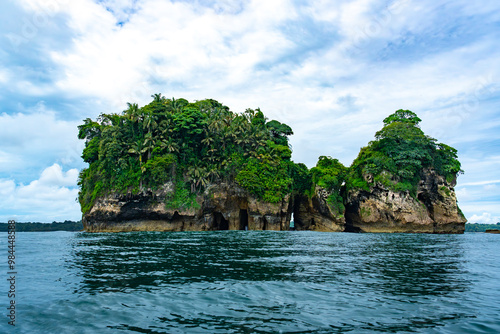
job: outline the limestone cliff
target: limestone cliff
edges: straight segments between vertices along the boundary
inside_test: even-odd
[[[294,202],[294,218],[295,228],[298,230],[309,230],[333,232],[342,232],[345,228],[345,223],[344,212],[337,212],[328,204],[327,199],[329,194],[326,190],[318,186],[316,186],[314,195],[310,198],[302,195],[297,195]]]
[[[416,197],[407,192],[399,192],[391,190],[379,183],[373,183],[370,175],[364,176],[372,185],[369,191],[358,189],[351,189],[347,194],[345,212],[337,212],[327,201],[329,193],[317,185],[312,198],[298,194],[293,199],[289,195],[280,203],[268,203],[258,200],[236,184],[221,184],[208,186],[205,192],[196,197],[196,204],[189,208],[168,208],[165,204],[165,200],[173,191],[173,183],[168,183],[156,191],[147,190],[135,195],[129,194],[113,194],[97,199],[91,210],[83,216],[83,222],[85,229],[92,232],[119,231],[203,231],[226,230],[288,230],[291,216],[293,211],[296,230],[307,230],[331,232],[399,232],[422,233],[464,233],[466,219],[458,208],[454,190],[455,182],[448,182],[432,169],[426,169],[421,174],[421,180],[418,185]]]
[[[437,175],[433,169],[424,169],[421,174],[421,180],[418,185],[416,198],[411,196],[409,192],[396,192],[391,190],[379,183],[372,185],[368,191],[358,189],[350,190],[347,195],[346,216],[346,231],[359,232],[402,232],[425,233],[464,233],[466,219],[458,208],[454,189],[455,181],[448,183],[443,176]],[[370,175],[365,175],[366,180],[371,182]]]
[[[173,183],[167,183],[160,189],[156,191],[147,190],[135,195],[129,194],[111,194],[97,199],[90,211],[83,216],[84,229],[91,232],[124,231],[201,231],[224,230],[288,230],[292,209],[292,204],[289,196],[279,203],[266,203],[255,198],[242,188],[235,184],[221,184],[208,186],[204,192],[196,197],[196,204],[189,208],[168,208],[165,203],[167,196],[173,192]]]

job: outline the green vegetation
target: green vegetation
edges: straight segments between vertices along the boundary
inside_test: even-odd
[[[299,194],[312,198],[318,186],[326,192],[327,202],[334,214],[341,216],[345,210],[345,198],[347,190],[355,188],[369,190],[377,181],[395,191],[408,191],[415,196],[418,183],[424,168],[431,168],[451,182],[461,171],[456,150],[424,134],[418,125],[421,120],[410,110],[398,110],[384,120],[384,127],[376,133],[375,140],[362,149],[349,169],[336,159],[324,156],[319,157],[316,166],[309,170],[303,163],[292,163],[288,137],[294,133],[289,126],[274,120],[269,121],[259,109],[248,109],[241,114],[234,113],[217,101],[209,99],[191,103],[184,99],[167,99],[156,93],[152,102],[142,107],[135,104],[128,104],[128,109],[119,114],[102,114],[95,121],[88,118],[79,127],[78,137],[87,141],[82,156],[89,166],[81,171],[79,178],[79,199],[83,214],[91,209],[97,197],[116,192],[137,194],[145,189],[155,190],[168,184],[174,191],[164,200],[167,208],[182,208],[199,207],[195,197],[205,190],[209,184],[224,182],[236,182],[262,201],[277,203],[290,193]],[[449,195],[449,189],[440,189],[444,193]]]
[[[474,224],[466,223],[465,226],[465,232],[485,232],[486,230],[495,229],[500,230],[500,222],[496,224]]]
[[[197,205],[195,199],[210,183],[229,182],[235,181],[259,198],[269,202],[278,202],[292,190],[292,172],[298,168],[291,160],[291,151],[288,144],[288,136],[294,133],[290,127],[275,120],[268,121],[260,110],[247,109],[243,114],[232,113],[229,108],[214,100],[209,99],[191,103],[184,99],[167,99],[156,93],[152,102],[142,107],[135,104],[128,104],[128,109],[119,114],[102,114],[95,121],[88,118],[80,125],[78,137],[87,141],[81,157],[90,165],[81,171],[79,178],[79,199],[83,214],[92,208],[96,198],[113,192],[124,193],[138,193],[145,189],[156,189],[170,182],[174,188],[173,195],[166,199],[166,207],[192,207]]]
[[[444,144],[437,143],[435,139],[425,135],[418,125],[421,120],[416,114],[408,110],[399,110],[384,119],[384,127],[375,134],[376,140],[370,142],[368,146],[362,148],[358,156],[349,168],[345,167],[335,158],[320,156],[316,166],[307,173],[307,168],[298,169],[294,175],[294,182],[299,182],[295,188],[301,193],[311,196],[316,185],[324,189],[328,192],[327,202],[334,213],[340,214],[344,212],[344,205],[348,189],[363,189],[370,192],[370,187],[378,182],[395,191],[409,191],[414,197],[424,168],[433,168],[437,174],[444,176],[448,181],[452,181],[462,171],[457,156],[457,151],[453,148]],[[440,189],[446,196],[450,195],[449,188]],[[363,215],[370,215],[371,213],[367,211]]]
[[[76,222],[67,220],[63,222],[42,223],[38,222],[16,222],[16,232],[35,232],[58,231],[83,231],[83,226],[81,221]],[[0,232],[8,232],[8,223],[0,223]]]
[[[348,169],[336,159],[324,156],[320,156],[316,165],[316,166],[311,169],[312,183],[324,189],[328,192],[327,202],[332,210],[333,213],[337,215],[342,215],[345,210],[344,204],[344,200],[341,194],[341,190],[346,178]]]
[[[446,196],[450,196],[451,194],[451,193],[448,187],[444,186],[443,185],[440,189]]]
[[[371,214],[371,210],[368,208],[366,208],[362,207],[361,210],[361,216],[364,217],[369,217]]]
[[[409,191],[414,197],[424,168],[433,168],[437,174],[444,176],[448,181],[452,181],[462,171],[457,156],[457,151],[452,147],[439,143],[434,139],[425,135],[418,125],[421,120],[412,111],[399,109],[384,120],[384,127],[376,133],[375,140],[361,150],[358,156],[349,168],[344,167],[338,160],[330,157],[320,156],[316,166],[308,172],[303,168],[296,171],[294,181],[299,183],[295,189],[311,197],[315,186],[325,189],[328,193],[327,202],[334,213],[340,214],[344,212],[344,205],[348,189],[362,189],[369,191],[371,186],[378,182],[395,191]],[[450,196],[450,191],[445,186],[442,190],[445,195]],[[363,215],[371,215],[367,210]]]
[[[437,174],[444,176],[449,182],[456,178],[457,174],[463,172],[457,159],[457,151],[448,145],[437,143],[435,139],[425,135],[418,125],[421,120],[412,111],[400,109],[385,119],[383,128],[375,134],[376,140],[370,142],[368,146],[362,148],[358,156],[354,161],[350,169],[347,180],[349,188],[360,188],[368,190],[371,185],[378,182],[395,191],[408,191],[415,197],[419,180],[421,179],[421,173],[424,168],[433,168]]]

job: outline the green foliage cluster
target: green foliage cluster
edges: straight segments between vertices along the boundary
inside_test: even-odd
[[[291,175],[293,180],[293,189],[295,193],[310,196],[312,195],[313,187],[313,183],[311,173],[307,166],[302,163],[297,163],[292,166],[292,171]]]
[[[182,209],[194,207],[195,208],[199,208],[199,204],[196,201],[196,194],[190,192],[189,185],[181,181],[177,181],[174,188],[174,192],[168,195],[166,199],[166,203],[165,204],[167,208],[176,209]]]
[[[317,185],[325,189],[330,194],[327,198],[327,202],[331,207],[333,212],[339,215],[343,214],[344,210],[345,210],[343,197],[341,191],[346,179],[348,170],[345,166],[336,159],[324,156],[320,156],[316,165],[316,166],[311,169],[311,175],[313,184]]]
[[[146,188],[155,189],[168,182],[174,183],[174,192],[165,205],[172,207],[189,207],[195,205],[194,197],[211,183],[236,181],[252,193],[265,201],[277,202],[291,191],[292,179],[291,175],[296,165],[291,161],[291,151],[288,144],[288,136],[293,134],[291,127],[274,120],[268,121],[260,110],[248,109],[241,114],[234,113],[227,107],[212,99],[198,101],[191,103],[184,99],[167,99],[159,94],[154,94],[152,102],[142,107],[129,103],[127,109],[120,114],[102,114],[95,120],[88,118],[79,127],[78,137],[86,142],[82,157],[89,165],[79,175],[79,199],[83,213],[91,209],[97,197],[113,192],[126,193],[137,193]]]
[[[327,202],[334,213],[343,215],[346,190],[355,188],[369,190],[374,183],[378,182],[395,191],[410,191],[414,196],[423,168],[432,168],[450,181],[462,172],[456,150],[425,135],[419,127],[420,117],[408,110],[398,110],[384,120],[384,127],[376,133],[375,140],[362,149],[350,167],[346,167],[335,158],[320,156],[316,166],[309,170],[303,163],[292,163],[288,137],[294,133],[289,126],[274,120],[269,121],[259,109],[248,109],[241,114],[236,114],[217,101],[209,99],[191,103],[184,99],[167,99],[156,93],[152,102],[142,107],[129,103],[127,109],[120,114],[101,114],[95,121],[88,118],[80,125],[78,137],[87,141],[81,157],[90,165],[81,171],[79,178],[79,199],[83,213],[91,209],[97,197],[113,192],[128,193],[137,193],[146,188],[155,189],[170,181],[175,189],[164,205],[171,208],[187,208],[197,206],[196,195],[203,191],[209,183],[236,182],[263,201],[278,202],[291,192],[312,198],[317,185],[328,192]]]
[[[307,167],[297,164],[292,177],[295,183],[294,189],[298,192],[312,197],[315,186],[320,186],[330,194],[327,201],[334,213],[344,213],[345,197],[349,189],[363,189],[370,192],[370,186],[378,182],[395,191],[408,191],[415,196],[418,184],[421,178],[423,168],[432,168],[440,175],[446,177],[449,182],[456,178],[457,174],[462,172],[457,156],[457,151],[453,148],[425,135],[418,125],[421,120],[416,114],[408,110],[399,109],[384,120],[384,127],[376,133],[374,141],[370,142],[368,146],[362,148],[358,156],[349,168],[344,167],[336,158],[320,156],[316,166],[308,172]],[[445,187],[447,189],[442,189],[446,195],[450,195],[449,189]],[[363,214],[369,215],[369,211]]]
[[[493,224],[479,224],[471,223],[473,224],[467,223],[465,225],[465,232],[484,232],[487,230],[496,230],[494,229],[500,230],[500,221],[499,223]]]
[[[371,184],[378,182],[395,191],[408,191],[415,196],[418,183],[421,178],[421,173],[424,168],[432,168],[440,175],[446,177],[448,181],[454,180],[458,173],[463,172],[457,157],[456,149],[441,143],[437,143],[436,139],[426,136],[418,125],[421,120],[412,111],[400,109],[385,119],[383,128],[375,134],[376,140],[370,142],[368,146],[363,147],[350,168],[347,180],[349,188],[360,188],[368,190],[370,185],[364,176],[372,175]]]

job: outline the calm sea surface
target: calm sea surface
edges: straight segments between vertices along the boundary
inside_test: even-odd
[[[72,233],[68,232],[17,233],[16,324],[15,330],[7,324],[7,233],[0,233],[2,260],[0,333],[293,333],[500,333],[500,235],[469,233],[461,235],[368,234],[250,231],[223,231],[219,232],[186,232],[166,233],[148,232],[105,234]]]

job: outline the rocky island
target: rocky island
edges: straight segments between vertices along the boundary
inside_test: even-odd
[[[404,232],[427,233],[463,233],[466,220],[457,205],[454,189],[457,176],[461,171],[456,150],[425,135],[418,125],[420,119],[410,110],[398,110],[384,120],[384,127],[376,133],[375,140],[361,150],[357,158],[350,167],[345,167],[336,159],[322,155],[313,169],[292,161],[288,138],[293,132],[289,126],[274,120],[269,121],[260,110],[247,109],[243,114],[236,114],[217,101],[209,99],[191,103],[184,99],[167,99],[156,93],[151,103],[142,107],[132,103],[120,114],[101,114],[96,121],[88,118],[79,127],[79,138],[86,142],[82,157],[90,165],[79,174],[79,197],[85,230],[90,232],[141,231],[288,230],[293,216],[294,229],[339,232]]]

